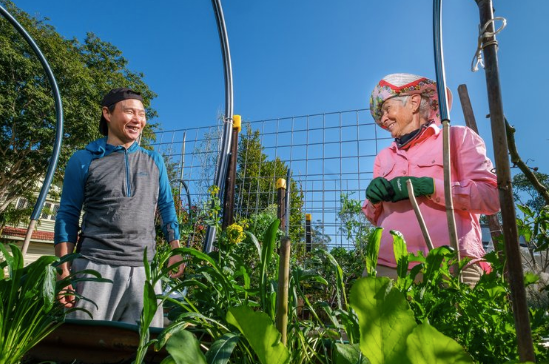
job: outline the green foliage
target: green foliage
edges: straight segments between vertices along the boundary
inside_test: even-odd
[[[361,334],[360,349],[367,356],[371,363],[397,364],[414,363],[473,363],[471,359],[459,344],[439,332],[426,322],[417,326],[414,315],[402,293],[392,286],[392,281],[388,278],[367,277],[357,281],[351,292],[351,303],[358,315]]]
[[[512,182],[514,198],[518,203],[527,207],[535,211],[540,211],[546,204],[546,202],[533,186],[531,182],[522,172],[513,176]],[[533,173],[542,185],[549,189],[549,175],[539,172],[533,170]]]
[[[280,341],[280,334],[274,325],[270,317],[264,313],[260,312],[255,312],[248,307],[244,306],[230,308],[227,314],[227,322],[237,327],[247,340],[259,359],[260,363],[265,364],[286,364],[289,360],[289,353],[286,347]]]
[[[0,282],[0,364],[17,363],[21,360],[24,354],[65,321],[65,309],[57,303],[57,296],[63,295],[62,290],[71,283],[75,284],[81,279],[71,275],[59,281],[56,280],[57,267],[68,260],[74,259],[76,255],[70,255],[60,259],[54,256],[43,256],[25,267],[22,253],[16,245],[10,244],[11,254],[6,249],[2,243],[0,248],[3,258],[0,264],[2,275]],[[96,278],[85,278],[85,280],[108,281],[100,278],[96,271],[84,271]],[[67,311],[71,312],[78,309],[74,308]],[[85,299],[79,295],[79,299]]]
[[[246,219],[276,203],[276,181],[280,178],[287,178],[288,167],[278,158],[270,161],[264,152],[259,131],[252,131],[251,126],[247,123],[245,133],[241,133],[240,137],[237,164],[238,163],[235,191],[235,200],[241,215],[239,219]],[[295,180],[291,179],[287,183],[290,188],[289,234],[292,241],[298,242],[304,234],[302,223],[303,219],[302,210],[304,202],[303,192]]]
[[[354,344],[352,345],[336,343],[333,356],[333,360],[334,364],[370,364],[370,362],[364,355],[360,350],[360,344]]]
[[[1,17],[0,26],[0,104],[0,200],[9,202],[26,191],[34,191],[45,174],[53,148],[56,120],[52,88],[40,63],[29,45],[8,21]],[[145,97],[147,107],[151,99],[156,96],[143,81],[144,74],[133,72],[127,68],[128,62],[115,46],[89,33],[82,43],[76,39],[65,39],[43,20],[35,19],[19,9],[10,0],[1,0],[1,4],[9,11],[28,32],[40,48],[55,75],[62,98],[64,118],[64,137],[56,180],[62,179],[63,167],[72,153],[77,149],[82,148],[89,142],[99,137],[98,126],[101,113],[100,102],[104,94],[111,88],[126,86],[140,91]],[[150,123],[145,134],[145,142],[153,137]],[[156,112],[149,108],[146,113],[149,119],[156,117]],[[7,208],[8,203],[1,203],[0,214]]]

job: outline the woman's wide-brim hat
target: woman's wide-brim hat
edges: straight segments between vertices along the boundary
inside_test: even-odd
[[[440,112],[437,91],[436,82],[427,78],[411,74],[403,73],[398,73],[385,76],[375,87],[370,96],[370,111],[373,118],[379,126],[384,127],[380,124],[381,114],[381,108],[383,103],[388,99],[399,96],[407,96],[417,94],[424,96],[430,100],[431,111],[429,119],[434,120],[437,125],[441,124]],[[448,103],[448,110],[450,110],[452,103],[452,95],[449,89],[446,88]]]

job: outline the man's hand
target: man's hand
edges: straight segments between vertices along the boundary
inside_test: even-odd
[[[170,271],[169,276],[172,278],[178,278],[184,273],[185,265],[184,263],[181,263],[177,266],[176,271]],[[168,267],[172,265],[183,261],[183,259],[181,255],[177,254],[178,255],[173,255],[169,258],[168,263]],[[179,240],[173,240],[175,241],[171,241],[169,245],[170,245],[171,249],[175,249],[180,247],[180,245]]]
[[[169,276],[172,278],[177,278],[181,276],[184,273],[185,265],[186,264],[182,263],[177,266],[177,271],[174,270],[170,271]],[[181,255],[177,254],[170,257],[168,261],[168,267],[172,265],[177,263],[182,262],[183,259]]]
[[[369,185],[366,190],[366,197],[371,203],[376,204],[382,201],[390,201],[394,195],[393,187],[389,181],[383,177],[378,177],[373,179]]]
[[[413,186],[414,192],[414,196],[418,197],[419,196],[430,195],[434,193],[434,182],[433,178],[429,177],[396,177],[389,181],[394,191],[394,195],[390,201],[395,202],[409,198],[406,184],[407,180],[411,180]]]
[[[75,306],[75,301],[74,290],[72,284],[70,284],[63,288],[58,294],[57,298],[60,304],[67,308],[71,308]],[[70,274],[68,268],[63,267],[62,273],[57,275],[57,280],[59,281],[64,279]]]
[[[57,298],[59,302],[67,308],[71,308],[75,306],[75,302],[74,289],[71,283],[60,291]],[[56,257],[62,257],[73,252],[76,244],[68,242],[62,242],[54,245],[55,253]],[[65,278],[70,275],[70,262],[65,262],[59,266],[61,272],[57,274],[57,282]]]

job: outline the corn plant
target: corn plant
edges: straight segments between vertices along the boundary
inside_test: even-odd
[[[82,279],[71,275],[62,280],[56,281],[57,267],[64,262],[74,259],[77,255],[73,254],[60,259],[54,256],[43,256],[25,267],[22,253],[16,245],[10,243],[11,255],[4,246],[0,243],[0,249],[5,259],[0,263],[0,267],[4,273],[0,282],[0,364],[18,363],[29,350],[64,322],[65,314],[79,309],[75,308],[66,311],[57,301],[57,297],[64,294],[63,289],[71,283],[74,284]],[[88,280],[110,282],[109,280],[101,279],[99,274],[94,271],[84,271],[95,278],[84,278]],[[86,298],[76,295],[79,300]]]

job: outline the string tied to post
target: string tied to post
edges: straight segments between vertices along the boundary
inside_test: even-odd
[[[505,28],[507,24],[507,20],[502,17],[493,17],[495,18],[488,20],[482,27],[479,23],[479,34],[477,42],[477,48],[474,56],[472,61],[471,68],[472,72],[477,72],[479,69],[479,64],[481,68],[485,68],[483,59],[482,52],[484,48],[491,45],[495,45],[497,50],[498,43],[494,36],[499,33]],[[501,21],[501,26],[493,32],[487,30],[490,25],[495,26],[495,21]],[[490,38],[494,39],[488,40]]]

